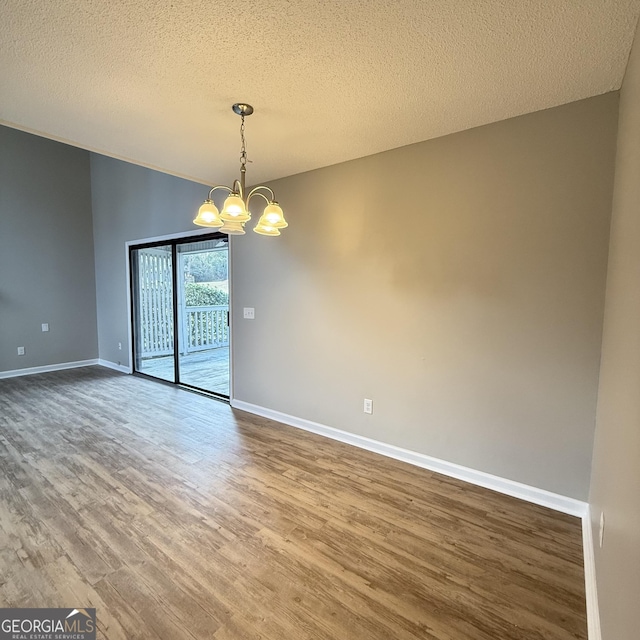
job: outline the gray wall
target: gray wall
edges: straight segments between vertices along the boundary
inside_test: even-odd
[[[208,192],[208,187],[97,154],[91,154],[91,176],[94,228],[98,329],[100,358],[116,364],[130,365],[130,346],[128,340],[127,287],[125,249],[125,242],[184,232],[195,232],[199,229],[191,223]],[[118,350],[118,343],[122,343],[122,350]]]
[[[596,569],[602,628],[604,640],[633,640],[639,637],[640,621],[640,478],[640,30],[636,37],[621,93],[616,169],[600,384],[590,497],[596,553]],[[605,532],[603,549],[598,544],[600,514],[605,511]]]
[[[96,307],[89,160],[89,152],[26,133],[0,126],[0,372],[18,369],[91,359],[97,358]],[[50,323],[50,332],[41,332],[41,323]],[[25,346],[25,356],[17,356],[17,346]]]
[[[236,242],[232,253],[234,281],[235,398],[579,499],[587,499],[595,417],[614,162],[618,96],[613,93],[272,182],[291,225],[279,239],[267,239],[250,234]],[[362,404],[365,397],[374,399],[374,415],[363,415]],[[244,306],[256,307],[256,320],[240,320]]]

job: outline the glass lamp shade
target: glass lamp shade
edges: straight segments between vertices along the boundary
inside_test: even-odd
[[[242,235],[246,233],[243,226],[242,222],[235,220],[229,221],[225,219],[223,227],[218,228],[220,232],[230,235]]]
[[[222,226],[223,222],[220,217],[219,212],[212,200],[207,199],[200,208],[196,217],[193,221],[195,224],[200,226],[217,228]]]
[[[287,227],[288,225],[284,217],[282,209],[277,202],[273,201],[265,208],[260,221],[264,220],[267,225],[278,229]]]
[[[220,214],[221,219],[226,222],[245,222],[249,220],[251,216],[247,211],[244,202],[241,197],[235,194],[232,194],[226,198],[222,211]]]
[[[280,234],[279,229],[269,223],[266,219],[265,214],[263,214],[256,225],[253,230],[257,233],[262,235],[269,236],[279,236]]]

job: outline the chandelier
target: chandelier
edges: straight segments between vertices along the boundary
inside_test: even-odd
[[[247,193],[245,187],[245,180],[247,157],[245,141],[245,117],[250,115],[255,111],[251,105],[242,103],[235,103],[232,108],[235,113],[241,117],[240,136],[241,134],[240,180],[234,180],[232,188],[222,185],[218,185],[211,188],[207,197],[193,222],[197,225],[205,227],[217,228],[220,232],[232,235],[241,235],[245,234],[244,224],[252,218],[249,206],[251,199],[255,197],[261,197],[266,201],[266,205],[253,231],[259,234],[267,236],[280,236],[280,229],[288,226],[280,206],[276,200],[274,192],[268,186],[257,186]],[[218,189],[229,193],[220,212],[212,199],[213,194]]]

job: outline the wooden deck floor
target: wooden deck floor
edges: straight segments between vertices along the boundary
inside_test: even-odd
[[[225,396],[229,396],[229,347],[219,347],[217,348],[181,355],[179,359],[180,367],[180,381],[207,391],[218,393]],[[140,371],[164,380],[175,381],[174,356],[164,356],[152,358],[143,359]]]
[[[167,640],[572,640],[586,638],[580,520],[233,409],[223,403],[144,379],[93,367],[0,381],[0,607],[96,607],[100,638]]]

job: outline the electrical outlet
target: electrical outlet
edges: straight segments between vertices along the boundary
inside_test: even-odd
[[[603,547],[604,537],[605,521],[604,512],[601,512],[600,518],[599,539],[599,545],[601,549]]]
[[[17,353],[20,357],[21,356],[25,355],[25,348],[24,346],[21,346],[17,347]]]
[[[122,343],[120,342],[118,342],[118,349],[121,350],[122,350]]]
[[[373,412],[373,401],[374,400],[365,398],[364,401],[363,409],[364,413],[368,414],[372,414]]]
[[[243,315],[244,319],[255,319],[255,309],[253,308],[244,308],[243,311]]]
[[[49,332],[49,324],[47,323],[42,323],[41,328],[43,333],[44,332]]]

